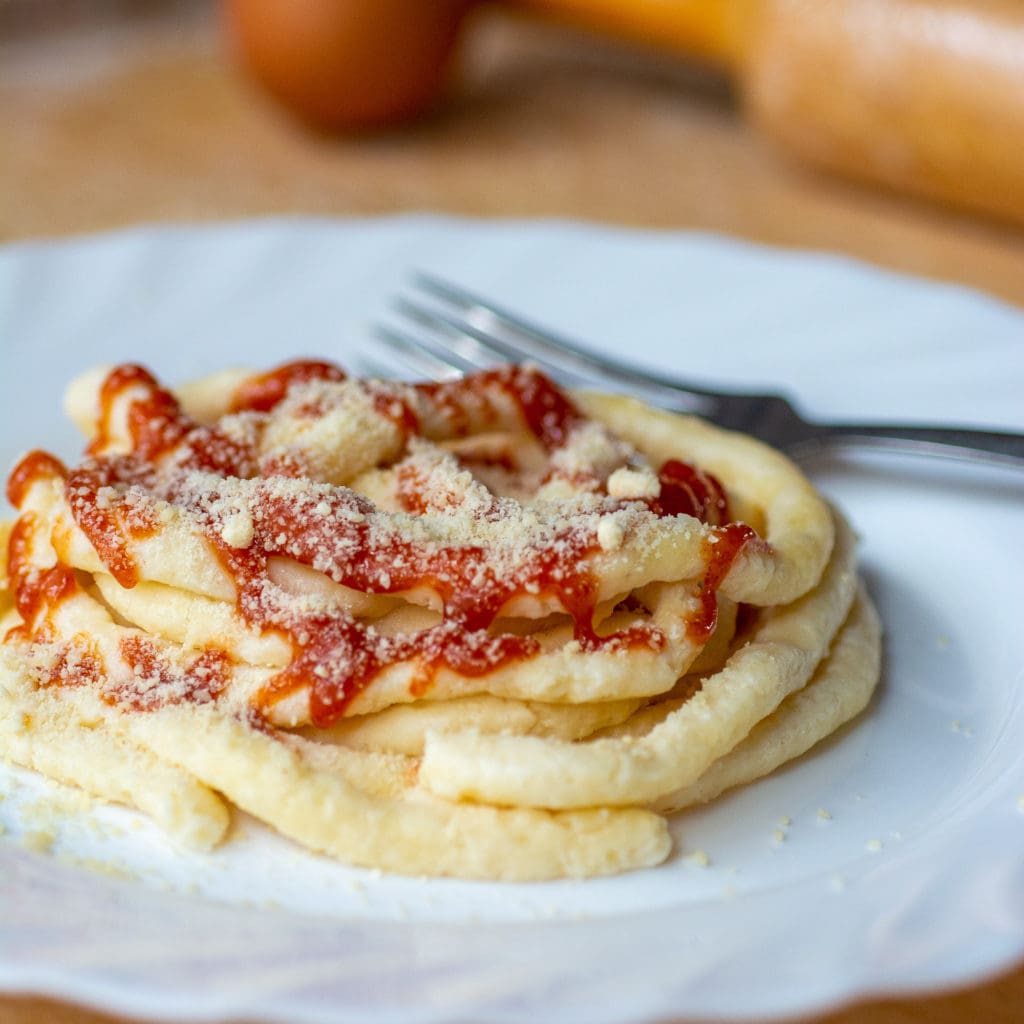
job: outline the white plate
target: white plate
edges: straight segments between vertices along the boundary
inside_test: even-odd
[[[1,773],[0,988],[78,998],[124,1013],[187,1021],[226,1017],[295,1022],[635,1022],[688,1015],[741,1018],[805,1012],[871,993],[933,989],[980,978],[1024,955],[1024,678],[1021,671],[1024,472],[874,456],[816,464],[816,481],[847,508],[863,538],[863,563],[888,629],[884,686],[869,712],[841,735],[778,775],[677,820],[678,855],[659,869],[597,882],[515,886],[393,879],[325,863],[242,821],[240,838],[210,857],[182,856],[126,809],[69,810],[48,855],[29,852],[21,840],[63,802],[54,787],[13,768]],[[6,464],[26,445],[74,455],[79,444],[57,411],[63,381],[98,361],[142,360],[172,383],[237,362],[263,366],[303,353],[348,359],[371,344],[367,328],[413,266],[434,269],[609,351],[712,381],[779,386],[820,416],[924,419],[1024,428],[1024,315],[962,290],[917,282],[829,257],[766,250],[701,236],[614,231],[561,223],[472,223],[430,217],[346,223],[285,222],[134,232],[68,242],[16,245],[0,252],[0,454]],[[106,874],[82,868],[83,860],[115,866]]]

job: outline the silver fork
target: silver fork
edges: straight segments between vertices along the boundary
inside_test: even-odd
[[[760,394],[713,390],[671,377],[654,374],[600,355],[458,286],[421,272],[412,279],[418,294],[397,298],[394,307],[404,325],[378,324],[375,334],[403,363],[420,375],[435,379],[450,379],[504,362],[532,362],[564,384],[580,386],[606,385],[609,389],[628,392],[664,408],[698,415],[726,428],[751,434],[801,460],[837,447],[866,446],[902,452],[964,458],[1024,466],[1024,434],[932,425],[822,423],[806,420],[782,394]]]

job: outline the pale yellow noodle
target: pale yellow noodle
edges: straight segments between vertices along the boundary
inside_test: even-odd
[[[531,737],[509,737],[466,734],[433,735],[427,738],[420,778],[422,786],[446,798],[553,808],[619,805],[650,801],[692,782],[717,759],[737,744],[761,718],[773,711],[784,698],[805,684],[822,658],[852,603],[856,588],[853,538],[847,526],[841,525],[838,545],[821,584],[803,598],[766,616],[755,629],[750,643],[737,650],[719,673],[705,681],[700,692],[638,740],[603,739],[574,745]]]
[[[604,701],[579,704],[555,704],[500,698],[483,694],[446,700],[430,700],[409,704],[398,704],[373,714],[348,717],[325,729],[310,728],[307,733],[309,738],[328,743],[337,743],[359,750],[380,750],[418,756],[423,753],[426,734],[466,731],[494,734],[547,736],[567,740],[578,740],[625,720],[643,704],[641,699]]]
[[[426,799],[389,799],[361,791],[339,771],[328,771],[310,763],[293,745],[276,740],[210,708],[171,708],[146,716],[134,717],[130,728],[133,738],[226,795],[233,802],[308,848],[335,856],[349,863],[409,874],[434,874],[513,881],[534,881],[562,877],[591,877],[659,863],[671,848],[664,819],[640,809],[551,812],[520,808],[479,807]]]
[[[0,648],[0,754],[9,761],[30,768],[60,782],[71,784],[102,800],[130,805],[150,816],[163,830],[188,847],[210,849],[223,839],[229,823],[228,807],[206,786],[164,760],[104,727],[101,716],[85,714],[80,706],[90,700],[70,689],[36,690],[27,681],[24,667]]]
[[[305,684],[266,708],[264,693],[297,654],[285,629],[255,627],[243,617],[236,582],[195,515],[166,502],[148,500],[159,528],[124,538],[139,581],[116,581],[72,513],[63,479],[43,477],[31,483],[20,510],[35,517],[23,546],[30,572],[65,562],[85,585],[50,609],[44,627],[26,642],[13,604],[5,571],[10,524],[0,522],[0,755],[101,797],[138,807],[181,840],[207,848],[224,836],[232,804],[306,847],[352,864],[409,874],[520,881],[601,875],[660,863],[671,848],[663,813],[704,801],[796,758],[865,708],[879,677],[880,632],[877,615],[857,581],[853,534],[792,462],[753,439],[619,397],[573,392],[572,399],[592,420],[574,427],[573,443],[549,451],[524,429],[518,404],[499,382],[435,401],[428,390],[353,380],[296,384],[270,413],[231,413],[234,396],[252,374],[233,369],[178,389],[187,414],[250,446],[261,458],[295,457],[309,469],[309,480],[273,480],[277,499],[352,500],[352,487],[375,503],[364,519],[381,537],[393,532],[427,552],[473,546],[515,565],[541,541],[581,530],[600,541],[574,568],[594,584],[594,628],[603,636],[640,626],[656,630],[657,643],[585,648],[556,587],[515,593],[499,611],[491,630],[534,637],[538,653],[475,675],[415,658],[387,665],[347,703],[343,719],[323,729],[311,724],[311,691]],[[385,637],[416,633],[443,622],[444,589],[428,579],[400,593],[361,593],[276,553],[269,559],[267,587],[305,613],[353,617]],[[723,531],[688,516],[655,516],[637,501],[667,459],[686,459],[723,482],[733,512],[757,530],[717,584],[707,573]],[[129,410],[147,386],[131,383],[103,410],[98,397],[108,371],[98,369],[70,384],[65,409],[87,437],[105,436],[104,455],[132,450]],[[263,482],[192,474],[185,483],[201,497],[216,494],[219,545],[252,544]],[[197,656],[223,651],[221,692],[190,691]],[[58,669],[67,653],[103,664],[104,677],[61,686]],[[718,625],[707,643],[690,627],[709,582],[717,588]],[[164,667],[150,679],[127,652],[141,642]],[[415,515],[405,510],[402,486],[408,472],[420,483],[423,505]],[[423,435],[409,440],[401,425],[406,410],[414,411]],[[157,473],[177,473],[171,452],[158,459]],[[115,487],[102,499],[115,505],[124,497]]]
[[[864,710],[877,684],[880,672],[881,626],[877,613],[862,587],[849,617],[837,635],[829,655],[807,686],[790,695],[777,709],[757,724],[743,741],[712,765],[692,784],[657,800],[653,806],[662,813],[672,813],[693,805],[710,801],[725,791],[766,775],[785,763],[802,755]]]
[[[762,507],[766,522],[765,534],[772,551],[753,544],[743,550],[723,584],[722,591],[735,600],[759,604],[780,604],[792,601],[816,583],[827,563],[835,534],[829,507],[798,468],[787,457],[749,436],[722,430],[694,417],[681,416],[655,409],[629,397],[585,393],[575,395],[580,406],[657,463],[685,452],[687,458],[718,476],[728,492]]]

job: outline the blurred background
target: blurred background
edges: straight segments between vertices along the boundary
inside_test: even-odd
[[[712,231],[758,242],[844,253],[881,266],[966,285],[1024,306],[1024,3],[1017,0],[449,0],[45,0],[0,0],[0,242],[59,237],[146,223],[189,223],[273,215],[362,216],[425,210],[480,217],[562,217],[645,228]],[[836,1024],[1021,1020],[1024,971],[963,994],[871,1004],[822,1018]],[[0,997],[3,1024],[92,1024],[109,1018],[42,1000]]]
[[[464,0],[188,0],[0,0],[0,240],[80,233],[142,222],[211,220],[273,214],[362,215],[424,209],[497,217],[572,217],[626,225],[709,230],[763,242],[844,252],[881,265],[960,282],[1024,304],[1024,5],[1015,0],[521,0],[475,4]]]

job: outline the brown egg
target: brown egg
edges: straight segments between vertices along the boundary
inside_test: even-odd
[[[224,0],[226,22],[246,69],[276,98],[307,123],[325,130],[353,130],[389,125],[413,117],[430,107],[442,90],[453,55],[460,25],[473,0]]]

